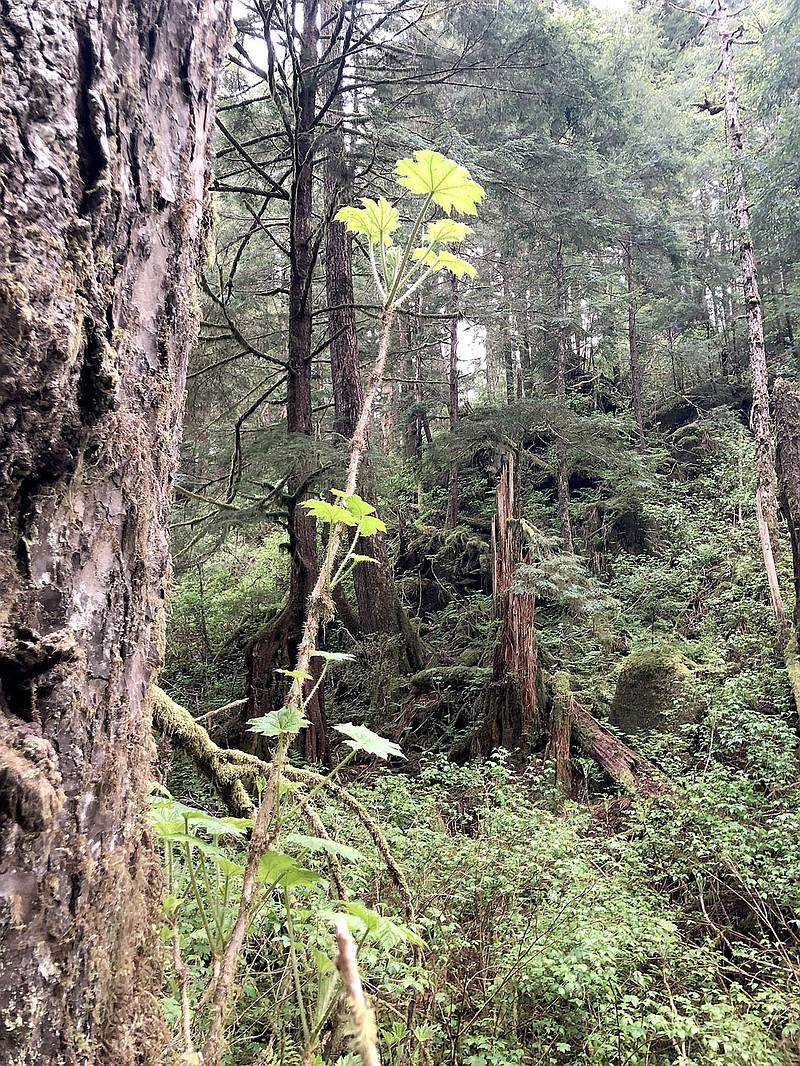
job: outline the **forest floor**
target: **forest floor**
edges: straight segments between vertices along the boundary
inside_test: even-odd
[[[542,751],[496,752],[478,761],[452,760],[481,715],[498,630],[491,611],[488,532],[492,499],[480,459],[462,476],[462,506],[471,523],[444,535],[436,511],[442,488],[429,482],[427,508],[396,558],[397,582],[431,655],[428,667],[409,684],[384,678],[377,646],[331,631],[329,644],[356,657],[335,670],[327,692],[330,721],[364,724],[400,743],[408,759],[383,770],[367,759],[341,780],[382,829],[385,845],[379,845],[352,804],[319,801],[321,820],[338,847],[349,915],[359,931],[359,957],[378,1016],[382,1056],[387,1063],[449,1063],[467,1066],[700,1063],[772,1064],[800,1062],[797,917],[800,900],[800,828],[797,717],[775,636],[752,504],[750,437],[729,410],[720,409],[653,441],[646,457],[589,462],[572,492],[577,556],[560,552],[552,487],[532,474],[524,484],[524,513],[536,551],[519,587],[535,588],[538,653],[544,696],[555,671],[565,671],[583,706],[658,766],[673,786],[659,797],[620,795],[595,763],[573,748],[574,796],[565,798]],[[326,1003],[333,907],[324,849],[309,846],[302,820],[287,813],[281,844],[317,875],[266,897],[248,941],[246,972],[240,982],[230,1063],[299,1063],[310,1017]],[[199,713],[242,696],[244,645],[286,583],[275,536],[255,548],[235,537],[179,580],[173,602],[165,689]],[[219,912],[210,886],[180,912],[185,954],[199,992],[213,946],[202,909]],[[176,752],[168,782],[176,799],[222,813],[209,790]],[[315,1051],[319,1062],[350,1063],[340,1029],[326,1021]],[[403,873],[404,883],[386,866],[385,846]],[[174,987],[165,1003],[177,1018]],[[791,561],[780,563],[787,588]]]

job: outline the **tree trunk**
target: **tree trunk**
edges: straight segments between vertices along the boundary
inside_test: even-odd
[[[779,378],[774,387],[779,485],[789,529],[792,549],[795,601],[793,618],[795,629],[800,628],[800,389],[796,384]]]
[[[562,411],[566,411],[566,298],[564,280],[563,240],[559,237],[557,241],[556,262],[557,308],[558,321],[557,348],[556,399]],[[558,506],[561,534],[565,552],[574,555],[574,550],[569,509],[569,477],[566,446],[562,437],[558,437],[556,445]]]
[[[568,712],[573,740],[579,744],[587,754],[597,761],[616,784],[627,790],[643,795],[663,795],[671,790],[670,782],[658,768],[604,728],[591,714],[576,703],[571,694],[568,698]]]
[[[453,312],[450,323],[449,338],[448,413],[451,434],[457,425],[459,416],[458,359],[458,280],[454,274],[451,279],[451,289]],[[458,524],[458,461],[453,457],[450,461],[448,476],[448,502],[445,528],[452,529]]]
[[[628,298],[628,332],[632,401],[632,405],[637,428],[638,447],[640,451],[644,452],[646,447],[644,428],[642,401],[642,374],[639,353],[636,317],[637,308],[634,296],[634,284],[633,241],[630,237],[624,247],[625,253],[625,267]]]
[[[748,334],[748,347],[753,393],[752,424],[755,442],[757,479],[761,502],[774,557],[779,556],[775,465],[774,461],[762,308],[750,221],[750,209],[744,172],[744,155],[743,136],[739,113],[733,49],[733,39],[724,0],[715,0],[712,13],[716,21],[721,48],[725,87],[725,112],[729,148],[733,165],[732,179]]]
[[[312,222],[319,31],[318,20],[318,0],[307,0],[304,6],[299,64],[295,71],[294,124],[291,135],[292,179],[290,192],[287,393],[287,433],[312,435],[313,277],[316,253]],[[276,668],[292,669],[302,632],[306,604],[318,574],[316,523],[302,506],[305,478],[298,474],[287,487],[294,498],[289,517],[289,537],[291,557],[290,590],[285,607],[253,646],[249,659],[250,714],[265,714],[282,706],[286,685],[275,677]],[[327,764],[330,753],[322,685],[306,705],[305,712],[310,724],[303,733],[304,755],[309,761]],[[311,673],[316,676],[306,684],[310,690],[316,683],[320,663],[315,659]]]
[[[355,431],[364,401],[360,371],[352,273],[352,239],[344,223],[332,221],[327,227],[325,260],[331,369],[335,414],[335,431],[348,445]],[[407,618],[397,595],[385,536],[379,532],[360,545],[361,552],[378,560],[376,564],[359,564],[352,573],[361,631],[365,635],[381,635],[381,651],[388,659],[388,673],[393,676],[397,671],[420,670],[423,664],[420,643]],[[325,165],[325,197],[333,207],[352,200],[352,181],[341,127],[335,124],[329,132]],[[361,492],[370,503],[377,503],[369,457],[365,456],[361,469]],[[323,0],[322,25],[332,31],[336,23],[338,5],[330,0]],[[322,80],[326,97],[335,90],[333,73]],[[328,60],[338,58],[340,48],[333,41]]]
[[[486,715],[471,744],[471,755],[483,754],[501,746],[510,750],[523,746],[531,747],[546,731],[538,694],[538,664],[534,617],[535,600],[533,592],[517,592],[510,589],[519,566],[531,561],[519,527],[520,505],[520,478],[515,454],[509,453],[504,457],[496,496],[497,510],[493,528],[495,612],[502,620],[501,636],[496,649]]]
[[[160,880],[143,816],[152,752],[148,688],[161,654],[170,488],[176,465],[188,347],[195,330],[194,278],[205,241],[207,162],[216,77],[229,18],[228,4],[204,0],[174,0],[170,5],[130,0],[53,0],[52,4],[4,3],[0,17],[0,338],[1,350],[0,572],[3,589],[0,623],[0,1060],[10,1065],[134,1061],[160,1039],[153,994],[159,984],[153,928]]]

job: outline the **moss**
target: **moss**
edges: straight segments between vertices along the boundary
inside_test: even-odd
[[[619,667],[619,678],[636,678],[640,683],[648,679],[658,680],[668,676],[675,679],[686,680],[691,674],[684,657],[673,644],[659,643],[634,649]]]
[[[464,667],[478,667],[484,654],[484,647],[470,646],[460,653],[457,659],[457,666]]]
[[[449,667],[441,666],[431,667],[414,674],[407,683],[417,688],[430,689],[445,685],[449,687],[465,687],[478,683],[487,683],[491,675],[491,668],[471,665],[458,665]]]
[[[626,733],[647,730],[669,731],[694,720],[694,711],[682,697],[692,673],[685,658],[675,646],[664,641],[635,648],[619,668],[617,686],[611,709],[611,722]]]

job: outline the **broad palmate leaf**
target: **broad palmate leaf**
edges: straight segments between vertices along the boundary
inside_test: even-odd
[[[414,159],[401,159],[396,166],[397,182],[413,193],[431,195],[432,201],[449,214],[454,209],[457,213],[477,215],[477,207],[484,195],[484,189],[471,178],[467,170],[438,152],[425,149],[416,151]]]

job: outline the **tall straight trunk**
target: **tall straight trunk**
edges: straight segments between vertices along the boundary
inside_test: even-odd
[[[319,33],[317,0],[308,0],[304,3],[299,68],[296,73],[294,126],[290,138],[293,169],[289,205],[289,274],[287,360],[287,433],[312,435],[313,275],[315,256],[313,225],[313,186]],[[301,636],[306,604],[318,574],[316,523],[301,505],[304,479],[297,476],[287,487],[294,500],[289,512],[290,588],[286,606],[252,647],[249,660],[250,713],[263,714],[282,706],[286,684],[275,675],[276,668],[291,668]],[[330,754],[322,685],[306,705],[305,712],[310,724],[303,733],[304,752],[308,761],[327,763]],[[320,669],[319,661],[314,659],[312,673]],[[316,677],[307,683],[310,690],[316,683]]]
[[[780,378],[775,384],[774,393],[777,441],[777,452],[780,490],[788,523],[792,549],[794,584],[795,591],[794,622],[796,630],[800,625],[800,389],[796,384]]]
[[[721,48],[725,90],[725,112],[729,151],[733,164],[732,187],[737,228],[748,335],[748,348],[753,396],[752,423],[756,453],[756,468],[759,494],[774,556],[778,555],[779,547],[777,513],[776,481],[761,300],[750,220],[750,208],[744,171],[745,166],[743,135],[739,112],[733,49],[733,37],[724,0],[715,0],[712,11],[716,22]]]
[[[564,279],[564,260],[562,239],[558,237],[556,249],[556,280],[558,325],[557,338],[556,397],[558,404],[562,411],[566,412],[566,293]],[[574,550],[569,509],[569,478],[566,446],[562,437],[558,436],[556,444],[558,509],[561,534],[565,553],[574,554]]]
[[[800,387],[795,383],[780,378],[775,384],[774,393],[778,467],[778,482],[787,518],[791,542],[795,598],[792,627],[785,624],[781,633],[785,663],[799,714],[800,712],[800,662],[798,658],[797,635],[800,630]]]
[[[352,273],[352,239],[344,223],[333,221],[327,226],[325,267],[331,370],[334,399],[334,425],[336,434],[349,443],[356,429],[364,400],[360,371]],[[385,536],[379,532],[362,545],[362,551],[377,560],[376,564],[360,564],[354,569],[353,578],[361,630],[366,635],[379,634],[390,639],[381,643],[390,660],[390,672],[406,668],[419,669],[422,665],[419,644],[397,596]],[[352,199],[352,180],[341,126],[336,124],[336,109],[332,109],[334,125],[328,133],[324,172],[326,199],[331,206],[346,203]],[[376,503],[374,482],[369,457],[365,455],[361,468],[361,493],[372,503]],[[322,29],[333,32],[341,5],[333,0],[322,0]],[[335,67],[321,80],[326,97],[335,91]],[[328,52],[328,60],[336,60],[341,52],[334,41]]]
[[[180,433],[188,348],[197,326],[194,282],[206,234],[207,157],[213,120],[215,84],[229,22],[228,5],[210,0],[174,0],[169,5],[133,0],[57,0],[51,4],[7,3],[0,8],[0,448],[0,827],[0,1061],[10,1066],[138,1061],[161,1040],[156,1003],[159,951],[153,936],[161,883],[143,813],[153,754],[147,693],[162,653],[168,518]]]
[[[639,352],[637,322],[636,323],[637,308],[635,298],[635,281],[634,272],[633,241],[630,237],[624,245],[626,282],[628,295],[628,333],[632,402],[633,411],[636,423],[639,450],[644,452],[646,447],[644,428],[642,400],[642,375]]]
[[[458,361],[458,281],[454,274],[451,281],[452,316],[450,321],[449,336],[448,410],[449,425],[451,434],[457,426],[459,415]],[[445,527],[449,529],[454,529],[458,521],[458,462],[453,456],[450,461],[448,476],[448,503]]]
[[[417,386],[414,380],[415,372],[415,346],[418,340],[415,317],[410,309],[399,319],[399,330],[404,349],[402,380],[400,395],[400,414],[403,419],[403,457],[408,460],[418,458],[421,451],[421,425],[417,416],[411,417],[417,402]]]

